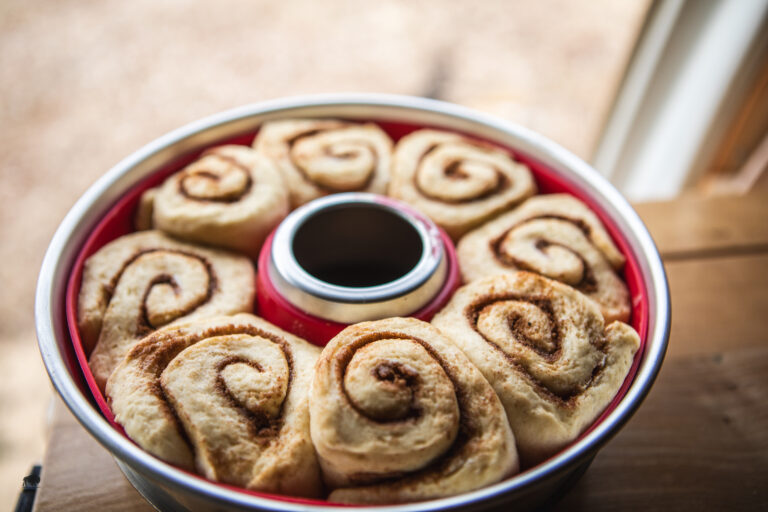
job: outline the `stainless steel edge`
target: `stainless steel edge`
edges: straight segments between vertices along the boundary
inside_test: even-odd
[[[565,149],[527,129],[463,107],[428,99],[380,94],[334,94],[288,98],[242,107],[196,121],[157,139],[120,162],[89,188],[67,215],[56,232],[43,260],[36,293],[35,316],[40,351],[52,382],[74,415],[95,438],[135,472],[182,493],[192,492],[223,506],[288,511],[311,510],[343,510],[334,506],[306,505],[267,499],[232,491],[184,473],[147,454],[111,428],[80,391],[63,361],[59,346],[69,342],[67,330],[59,313],[69,272],[78,249],[97,220],[130,185],[177,155],[253,129],[266,120],[282,117],[336,117],[404,121],[463,131],[512,147],[533,157],[565,176],[579,188],[586,191],[615,221],[637,256],[649,300],[649,322],[646,350],[634,381],[619,406],[592,432],[553,459],[521,475],[484,489],[454,497],[413,504],[377,507],[381,511],[428,511],[477,506],[511,492],[522,492],[548,477],[589,457],[624,424],[641,403],[659,371],[667,345],[670,325],[669,293],[664,269],[652,238],[636,213],[616,189],[586,163]]]
[[[326,196],[307,203],[290,213],[278,227],[273,238],[268,273],[273,285],[289,302],[312,315],[329,320],[344,323],[354,323],[367,320],[406,315],[418,310],[437,295],[445,280],[447,268],[442,239],[436,226],[429,220],[398,206],[396,201],[382,202],[377,195],[365,193],[343,193]],[[413,268],[396,280],[376,286],[362,287],[349,287],[334,285],[320,280],[309,273],[300,265],[291,249],[296,232],[306,220],[319,213],[350,204],[364,204],[387,211],[405,220],[417,233],[422,244],[421,255]]]

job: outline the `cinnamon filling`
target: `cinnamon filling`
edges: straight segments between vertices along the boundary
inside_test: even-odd
[[[541,215],[528,218],[516,224],[505,231],[501,235],[490,241],[491,252],[496,260],[501,264],[505,266],[540,274],[542,273],[534,266],[502,250],[501,246],[505,239],[515,230],[528,223],[539,220],[556,220],[571,223],[582,231],[587,238],[592,243],[590,226],[582,220],[573,218],[555,215]],[[592,294],[598,291],[597,279],[591,267],[580,253],[559,242],[541,238],[536,241],[535,246],[540,252],[545,253],[547,248],[551,246],[557,246],[571,253],[580,261],[582,270],[580,281],[572,286],[585,294]]]
[[[245,364],[260,372],[264,371],[261,365],[256,362],[240,357],[233,356],[220,362],[216,369],[216,382],[215,387],[217,392],[221,394],[246,422],[250,433],[262,444],[277,436],[282,425],[282,416],[271,417],[263,411],[249,409],[242,404],[232,393],[226,384],[221,373],[227,366],[234,364]]]
[[[186,441],[193,454],[195,450],[183,425],[160,383],[160,376],[167,366],[181,351],[198,342],[213,337],[237,334],[244,334],[265,339],[279,346],[285,357],[288,368],[287,386],[284,394],[289,395],[294,373],[293,355],[288,344],[283,338],[253,326],[229,324],[231,325],[213,327],[200,332],[173,338],[173,334],[154,334],[132,349],[126,357],[140,360],[140,368],[155,377],[147,391],[161,401],[167,417],[177,428],[182,439]],[[284,401],[280,406],[278,413],[273,417],[249,410],[236,399],[223,381],[221,371],[230,364],[244,363],[259,371],[264,371],[259,364],[234,356],[221,362],[217,369],[216,388],[247,422],[249,430],[260,444],[264,445],[277,439],[283,425],[283,413]],[[215,452],[210,455],[215,457]]]
[[[459,204],[477,202],[498,194],[507,189],[511,186],[511,182],[508,176],[501,170],[495,167],[493,169],[495,173],[495,181],[494,186],[478,196],[453,200],[438,196],[429,192],[421,187],[416,177],[423,162],[426,157],[440,147],[440,144],[432,144],[417,160],[413,183],[414,188],[423,196],[433,201],[449,204]],[[454,180],[464,180],[469,178],[469,174],[462,168],[462,161],[458,160],[453,160],[445,167],[444,174],[447,179]],[[481,149],[481,147],[475,144],[470,144]]]
[[[554,350],[549,351],[545,350],[527,336],[525,329],[527,322],[522,316],[515,315],[508,319],[514,342],[520,343],[533,350],[545,360],[550,363],[557,361],[562,355],[561,326],[553,307],[550,299],[543,296],[528,296],[511,294],[487,296],[479,299],[467,307],[465,314],[471,328],[502,356],[531,386],[540,396],[556,403],[561,407],[570,408],[574,407],[577,399],[601,373],[604,367],[604,361],[595,367],[589,380],[583,385],[572,389],[566,392],[558,392],[551,389],[531,375],[515,356],[507,352],[496,343],[483,335],[478,326],[478,319],[482,311],[496,302],[503,301],[518,301],[534,305],[545,313],[552,325],[551,338],[554,342]],[[591,344],[604,353],[603,340],[588,340]]]
[[[302,177],[304,181],[328,194],[351,191],[348,189],[344,189],[330,186],[314,181],[309,175],[306,169],[297,162],[293,155],[293,148],[300,140],[314,136],[328,130],[315,129],[300,133],[286,140],[289,149],[288,153],[289,159],[292,165],[299,173]],[[355,156],[354,152],[334,153],[326,146],[324,149],[324,155],[341,159],[350,158]],[[374,177],[375,173],[375,169],[370,169],[366,178],[362,185],[355,189],[362,190],[368,188]],[[375,148],[371,145],[365,142],[361,142],[360,145],[368,150],[373,156],[375,161],[378,161],[378,156]]]
[[[380,364],[373,369],[372,373],[377,380],[390,382],[399,387],[414,387],[418,382],[418,374],[401,363],[393,362],[387,362]]]
[[[452,385],[459,409],[459,427],[455,440],[448,450],[423,468],[409,473],[398,472],[387,474],[376,474],[362,473],[351,477],[357,486],[374,482],[381,483],[394,481],[406,475],[421,475],[428,473],[445,476],[459,469],[463,463],[456,458],[461,456],[461,451],[475,434],[477,429],[472,418],[467,413],[469,398],[459,385],[450,368],[436,351],[425,340],[399,332],[382,331],[368,334],[341,348],[334,356],[336,362],[337,380],[342,394],[358,414],[372,421],[385,424],[397,421],[407,421],[413,418],[390,420],[379,420],[372,418],[354,404],[345,388],[343,377],[350,362],[356,351],[369,344],[384,339],[397,339],[419,344],[442,368]],[[418,374],[396,362],[386,362],[375,367],[373,372],[376,379],[418,386]],[[402,485],[408,485],[408,480],[403,480]]]
[[[160,400],[163,413],[167,420],[173,424],[175,429],[188,448],[191,453],[195,453],[194,445],[185,429],[181,420],[176,410],[171,406],[164,388],[162,386],[159,379],[152,383],[152,394]]]
[[[249,169],[234,158],[213,152],[205,152],[202,156],[212,156],[220,159],[226,162],[232,168],[227,171],[241,172],[244,176],[244,184],[240,189],[225,192],[220,194],[202,195],[192,192],[187,185],[187,180],[192,179],[198,179],[202,178],[211,181],[215,184],[221,181],[220,173],[204,169],[197,169],[189,171],[185,171],[178,183],[178,189],[180,194],[188,199],[201,202],[214,202],[233,203],[238,201],[244,197],[252,188],[253,182]]]
[[[153,325],[150,319],[147,304],[147,300],[153,286],[160,284],[166,284],[171,286],[175,294],[178,295],[179,287],[176,281],[172,276],[166,274],[162,274],[153,278],[148,284],[144,292],[141,303],[140,310],[141,310],[138,323],[137,333],[140,335],[144,335],[149,333],[161,326]]]
[[[189,314],[208,302],[212,297],[218,288],[218,282],[217,277],[210,262],[205,258],[195,254],[180,250],[159,248],[152,248],[139,251],[130,258],[126,260],[107,286],[101,291],[105,297],[105,302],[109,304],[119,281],[127,268],[145,255],[158,252],[180,255],[196,260],[204,266],[207,277],[207,287],[205,293],[198,298],[192,305],[183,310],[176,311],[161,325],[155,325],[150,320],[150,316],[147,305],[147,299],[153,287],[162,284],[170,285],[177,295],[180,287],[172,275],[161,274],[154,277],[148,282],[144,290],[137,320],[136,331],[137,336],[144,336],[150,333],[175,319]]]

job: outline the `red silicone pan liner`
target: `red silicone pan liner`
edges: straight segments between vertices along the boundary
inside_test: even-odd
[[[85,260],[108,242],[133,231],[133,219],[140,196],[146,190],[161,183],[167,177],[196,159],[204,150],[200,150],[180,157],[171,164],[161,168],[149,177],[134,186],[113,205],[96,225],[80,250],[71,271],[67,286],[65,314],[70,337],[85,381],[96,405],[113,428],[125,435],[124,430],[117,423],[87,364],[88,355],[82,343],[77,327],[77,302]],[[629,245],[614,221],[599,207],[585,191],[579,189],[575,183],[548,168],[536,160],[511,148],[494,144],[510,152],[515,158],[530,168],[537,183],[540,194],[567,193],[586,203],[599,217],[626,260],[623,276],[629,290],[632,306],[630,324],[639,333],[641,344],[628,375],[613,401],[591,426],[581,435],[579,440],[594,429],[620,402],[633,380],[645,349],[648,325],[648,300],[636,256],[630,249]],[[329,501],[297,498],[258,492],[221,484],[217,484],[232,490],[256,496],[294,503],[321,505],[329,505]],[[405,135],[419,129],[432,127],[427,126],[390,122],[380,122],[373,120],[396,141]],[[256,133],[252,132],[210,145],[231,144],[249,145]],[[470,134],[462,134],[476,139]],[[453,272],[459,271],[454,267]]]

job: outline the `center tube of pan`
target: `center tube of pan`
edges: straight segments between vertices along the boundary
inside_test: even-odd
[[[320,210],[306,219],[295,232],[292,247],[294,256],[299,265],[312,276],[331,285],[356,288],[377,286],[396,281],[412,271],[422,256],[424,246],[417,228],[404,217],[391,209],[368,203],[355,202],[333,208]]]
[[[292,304],[305,312],[327,320],[349,323],[395,316],[406,316],[424,306],[438,293],[446,279],[446,262],[445,249],[439,231],[431,221],[397,201],[371,194],[347,193],[333,195],[313,201],[296,210],[286,218],[276,231],[271,250],[270,276],[277,291]]]

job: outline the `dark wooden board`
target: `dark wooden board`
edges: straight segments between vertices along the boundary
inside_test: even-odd
[[[668,361],[646,401],[624,429],[601,450],[590,468],[579,482],[553,510],[559,511],[572,510],[606,511],[625,510],[665,511],[670,510],[753,510],[768,509],[768,407],[765,396],[768,385],[768,344],[763,347],[729,351]]]

